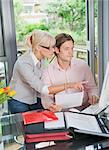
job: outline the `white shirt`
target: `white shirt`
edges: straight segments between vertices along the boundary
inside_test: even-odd
[[[41,94],[48,95],[49,94],[49,90],[48,87],[50,86],[46,85],[42,88]],[[34,65],[36,66],[39,61],[32,51],[30,51],[30,55],[31,55],[33,62],[34,60]]]

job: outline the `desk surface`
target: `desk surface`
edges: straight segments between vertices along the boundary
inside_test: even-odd
[[[20,114],[15,114],[13,115],[7,115],[0,117],[0,142],[11,143],[15,141],[12,140],[14,136],[24,135],[23,124],[22,115]],[[56,145],[54,146],[52,146],[52,150],[60,150],[62,148],[65,150],[72,150],[72,149],[76,150],[80,150],[85,149],[85,146],[98,142],[105,140],[107,140],[109,143],[109,139],[108,138],[93,136],[91,135],[79,134],[80,133],[76,134],[76,138],[71,140],[72,141],[60,142],[56,142]],[[25,144],[26,150],[35,150],[35,143],[31,143],[33,144]],[[48,148],[42,148],[45,150],[51,150],[51,147],[46,147]]]
[[[94,136],[90,136],[86,135],[88,136],[84,136],[79,139],[75,140],[76,139],[72,139],[71,141],[60,142],[56,142],[56,145],[55,146],[43,148],[43,150],[62,150],[60,149],[67,150],[86,150],[87,145],[88,146],[99,142],[100,143],[102,141],[107,140],[108,143],[109,141],[109,139],[108,139],[101,137]],[[33,143],[29,144],[26,144],[26,150],[35,150],[35,144],[37,143]],[[109,148],[106,149],[109,150]],[[92,150],[94,149],[89,149]]]

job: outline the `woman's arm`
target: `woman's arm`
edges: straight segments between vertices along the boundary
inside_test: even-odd
[[[64,91],[68,89],[72,89],[72,88],[76,89],[80,89],[78,90],[83,91],[84,89],[84,84],[87,84],[87,82],[82,82],[72,83],[68,82],[70,83],[59,84],[61,85],[50,86],[48,87],[49,93],[50,94],[54,94]]]

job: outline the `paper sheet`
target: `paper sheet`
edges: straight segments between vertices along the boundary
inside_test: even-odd
[[[75,127],[74,128],[82,130],[87,131],[95,132],[102,133],[102,132],[95,117],[96,116],[87,115],[76,113],[65,112],[65,116],[67,127],[67,128],[71,127]]]
[[[35,145],[35,149],[38,149],[51,146],[56,145],[54,142],[55,141],[52,141],[48,142],[43,142],[36,144]]]
[[[59,112],[54,114],[57,116],[58,120],[47,122],[44,123],[45,130],[46,129],[54,129],[65,128],[65,124],[64,119],[63,112]]]
[[[76,93],[66,93],[56,94],[55,96],[55,100],[56,104],[60,105],[64,108],[69,108],[74,107],[81,106],[83,101],[84,92],[78,92]]]

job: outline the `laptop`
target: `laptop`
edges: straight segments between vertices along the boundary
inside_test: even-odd
[[[100,113],[102,111],[106,109],[109,105],[109,62],[108,62],[105,75],[102,88],[100,98],[99,103],[95,104],[96,105],[91,105],[80,112],[82,112],[83,113],[96,115]]]

